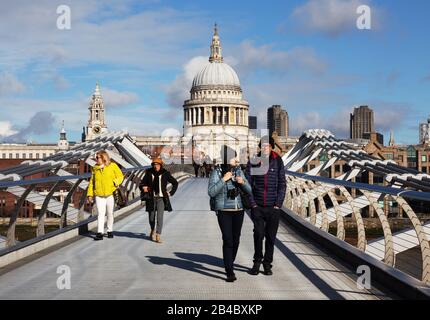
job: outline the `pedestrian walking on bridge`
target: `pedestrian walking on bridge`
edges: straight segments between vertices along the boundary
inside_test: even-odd
[[[96,153],[96,164],[91,171],[92,172],[87,191],[88,202],[93,204],[93,198],[95,195],[95,200],[98,213],[98,232],[94,240],[103,240],[105,217],[107,213],[107,232],[108,238],[113,238],[114,208],[115,203],[113,194],[123,181],[124,177],[117,164],[111,161],[109,155],[104,149]]]
[[[263,137],[259,143],[260,152],[255,160],[248,162],[246,171],[246,175],[252,187],[252,193],[250,197],[251,211],[251,215],[254,225],[254,263],[252,268],[249,273],[254,276],[259,274],[261,264],[263,263],[264,275],[273,275],[272,266],[274,249],[281,211],[286,192],[286,181],[284,165],[281,157],[274,151],[275,147],[275,143],[273,137]],[[263,257],[263,241],[265,238],[265,252]]]
[[[236,278],[234,271],[234,262],[238,251],[242,226],[244,217],[244,202],[246,199],[246,193],[250,194],[252,191],[251,187],[246,178],[244,173],[241,169],[236,158],[236,152],[227,146],[222,146],[221,157],[223,161],[221,165],[217,165],[211,173],[208,186],[208,193],[211,198],[211,210],[216,211],[219,225],[222,233],[223,245],[223,257],[225,269],[227,276],[226,282],[234,282]]]
[[[163,168],[163,162],[161,158],[157,158],[152,161],[151,168],[146,171],[140,185],[141,195],[142,201],[145,201],[146,210],[149,216],[149,222],[151,230],[150,236],[152,240],[158,243],[162,243],[161,236],[163,225],[164,211],[172,212],[172,208],[169,197],[174,195],[178,187],[178,181],[172,176],[170,172]],[[170,192],[167,191],[168,182],[173,186]]]

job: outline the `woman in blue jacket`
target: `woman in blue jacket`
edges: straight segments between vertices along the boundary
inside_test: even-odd
[[[215,167],[210,176],[208,188],[208,193],[211,198],[211,208],[216,211],[219,225],[222,233],[223,243],[223,254],[224,264],[227,276],[226,282],[234,282],[236,278],[233,267],[239,245],[241,232],[244,216],[244,207],[241,194],[251,194],[252,189],[238,163],[236,157],[237,155],[235,151],[227,146],[223,146],[221,152],[221,159],[223,159],[223,163]]]

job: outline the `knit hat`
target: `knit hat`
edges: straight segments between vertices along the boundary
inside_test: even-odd
[[[263,136],[265,137],[262,137],[260,141],[258,146],[259,146],[260,150],[261,148],[262,141],[266,142],[265,143],[269,142],[269,143],[272,147],[272,149],[275,149],[275,142],[273,138],[274,137]]]
[[[156,157],[158,158],[153,159],[151,165],[158,164],[160,164],[162,167],[163,163],[163,162],[161,158],[160,157]]]
[[[237,156],[237,152],[235,150],[228,146],[227,145],[223,145],[221,148],[220,157],[221,155],[222,164],[229,164],[229,163],[231,159],[236,157]]]

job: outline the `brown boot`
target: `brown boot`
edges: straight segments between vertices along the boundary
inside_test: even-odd
[[[156,240],[156,234],[155,230],[151,230],[150,236],[151,240],[155,242]]]
[[[160,236],[161,235],[157,233],[156,236],[156,242],[158,243],[162,243]]]

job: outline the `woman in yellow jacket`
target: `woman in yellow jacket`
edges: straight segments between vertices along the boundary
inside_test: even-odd
[[[116,163],[110,161],[110,157],[106,151],[102,150],[97,152],[96,155],[97,164],[92,169],[92,173],[87,192],[87,196],[90,203],[93,203],[93,198],[95,195],[95,199],[98,213],[98,232],[94,240],[103,240],[105,216],[107,212],[107,230],[108,238],[113,238],[113,226],[114,218],[113,214],[114,208],[114,199],[113,194],[123,181],[124,177],[121,171]]]

